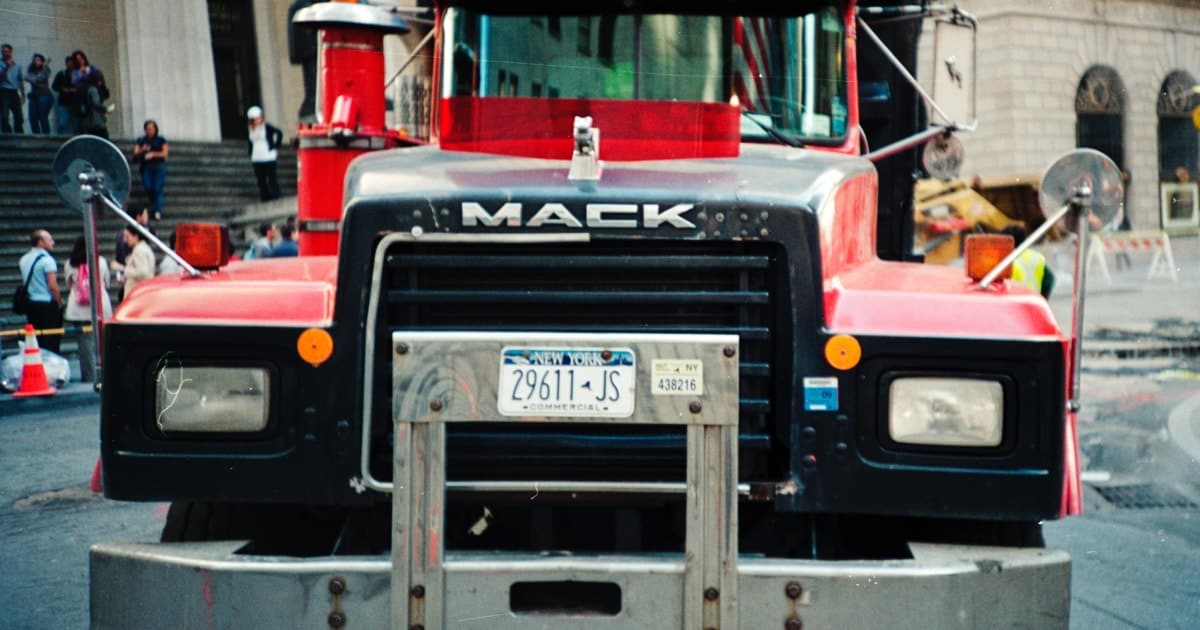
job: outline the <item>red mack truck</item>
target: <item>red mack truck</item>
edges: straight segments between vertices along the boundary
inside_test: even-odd
[[[442,0],[426,10],[339,3],[315,4],[295,17],[320,38],[320,122],[300,128],[300,258],[228,263],[227,233],[214,226],[180,226],[176,250],[190,271],[142,283],[103,327],[102,449],[104,493],[114,500],[171,502],[160,542],[98,544],[91,551],[91,617],[96,628],[846,628],[1067,627],[1070,597],[1070,557],[1043,544],[1040,524],[1081,510],[1075,424],[1077,334],[1060,329],[1045,299],[1002,276],[1021,245],[984,239],[969,248],[966,271],[912,261],[912,183],[922,145],[931,172],[961,160],[951,133],[968,126],[973,65],[973,21],[959,10],[889,3],[863,8],[848,0],[758,1],[599,0],[571,9],[545,3]],[[429,72],[428,129],[399,131],[385,125],[383,37],[406,32]],[[1070,220],[1110,191],[1108,180],[1075,154],[1061,195],[1042,187]],[[928,95],[911,80],[922,26],[940,14],[935,59],[947,76]]]

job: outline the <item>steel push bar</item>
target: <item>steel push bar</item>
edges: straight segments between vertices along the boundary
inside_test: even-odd
[[[738,337],[729,335],[555,334],[400,331],[393,334],[393,386],[394,454],[391,606],[393,627],[458,628],[463,620],[489,615],[488,627],[519,626],[506,601],[492,601],[477,588],[456,588],[454,583],[478,583],[490,576],[509,581],[490,589],[503,594],[513,580],[536,582],[591,580],[624,584],[623,596],[637,597],[626,578],[659,573],[657,583],[672,581],[661,573],[682,573],[682,593],[664,586],[661,594],[681,597],[677,602],[660,601],[654,606],[626,606],[627,622],[635,621],[644,627],[737,628],[737,543]],[[543,554],[491,554],[447,560],[443,542],[446,488],[446,425],[458,422],[531,422],[632,424],[685,427],[687,432],[686,547],[677,559],[653,560],[634,554],[584,557],[572,562]],[[634,407],[626,417],[502,414],[500,380],[504,357],[563,352],[626,354],[632,357]],[[681,368],[701,375],[701,386],[686,394],[656,392],[651,380]],[[607,484],[549,480],[544,484],[559,491],[621,493],[639,492],[638,484],[625,482]],[[524,489],[535,497],[544,482],[514,481],[499,484],[509,490]],[[581,618],[564,613],[562,624],[580,628]],[[540,614],[538,624],[552,624],[555,615]]]

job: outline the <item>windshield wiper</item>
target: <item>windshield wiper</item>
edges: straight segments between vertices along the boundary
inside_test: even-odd
[[[782,144],[793,147],[805,147],[804,143],[797,137],[788,133],[779,130],[759,120],[755,115],[762,115],[761,113],[746,109],[742,109],[741,114],[765,132],[769,136]]]

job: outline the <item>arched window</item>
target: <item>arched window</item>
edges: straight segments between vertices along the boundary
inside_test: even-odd
[[[1190,109],[1192,89],[1198,83],[1188,72],[1176,71],[1168,75],[1161,88],[1157,104],[1160,178],[1161,182],[1178,182],[1181,178],[1180,167],[1186,170],[1190,181],[1196,181],[1200,175],[1200,142],[1192,122]]]
[[[1124,169],[1123,114],[1125,109],[1126,93],[1122,81],[1112,68],[1104,66],[1093,66],[1084,75],[1078,84],[1076,99],[1077,129],[1077,146],[1097,149],[1110,157],[1120,169]]]
[[[1188,72],[1176,71],[1168,75],[1161,88],[1157,104],[1159,151],[1159,179],[1161,223],[1163,228],[1195,228],[1200,226],[1200,189],[1197,184],[1200,141],[1194,128],[1190,113],[1192,89],[1196,82]]]

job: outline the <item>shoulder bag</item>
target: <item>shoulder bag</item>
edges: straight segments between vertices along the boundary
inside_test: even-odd
[[[35,258],[23,284],[17,287],[14,292],[12,299],[12,309],[15,314],[24,315],[28,313],[30,302],[28,291],[28,285],[37,266],[41,259],[45,255],[44,253]]]

